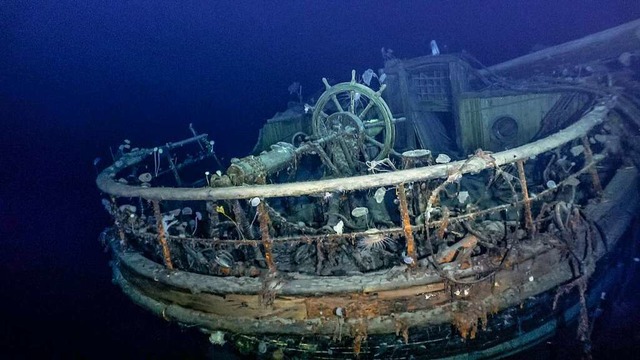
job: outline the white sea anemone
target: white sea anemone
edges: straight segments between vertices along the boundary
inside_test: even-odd
[[[359,218],[364,217],[364,220],[365,224],[368,224],[368,215],[369,211],[368,208],[364,207],[357,207],[352,210],[351,215],[356,218]]]
[[[377,76],[373,69],[367,69],[362,75],[362,79],[364,83],[368,86],[370,86],[371,81],[374,77],[378,77]]]
[[[226,342],[224,338],[225,336],[224,332],[220,331],[215,331],[210,334],[209,339],[210,343],[216,345],[221,346],[225,344]]]
[[[374,194],[374,198],[376,202],[380,204],[381,203],[383,202],[385,194],[386,194],[386,189],[383,187],[379,187]]]
[[[451,160],[451,158],[446,154],[439,154],[436,159],[435,162],[439,164],[449,163]]]
[[[462,204],[464,204],[469,197],[469,195],[468,191],[460,191],[457,198],[459,203]]]
[[[364,216],[366,216],[369,212],[369,210],[365,207],[357,207],[353,209],[351,213],[352,215],[353,216],[357,218]]]
[[[342,234],[344,229],[344,223],[341,219],[335,226],[333,226],[334,231],[338,234]]]
[[[150,182],[152,180],[152,176],[151,174],[147,172],[139,175],[138,178],[141,182],[146,183]]]

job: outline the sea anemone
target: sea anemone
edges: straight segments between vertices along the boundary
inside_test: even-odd
[[[368,228],[368,222],[369,224],[368,217],[369,210],[365,207],[357,207],[352,210],[351,215],[356,218],[360,218],[364,217],[364,223]]]
[[[378,230],[374,228],[375,229],[369,229],[365,231],[365,236],[364,236],[358,240],[358,248],[365,250],[370,250],[375,249],[380,250],[385,248],[383,247],[393,244],[393,239],[385,235]]]
[[[375,201],[379,204],[383,202],[387,189],[383,188],[385,187],[381,187],[377,189],[374,195],[374,197]]]
[[[148,173],[139,174],[138,179],[143,183],[149,183],[152,179],[153,178],[151,174],[151,173],[146,172]]]

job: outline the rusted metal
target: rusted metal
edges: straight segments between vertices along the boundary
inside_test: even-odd
[[[440,240],[444,239],[449,223],[450,212],[448,208],[444,205],[442,208],[442,219],[438,228],[436,235]]]
[[[163,222],[163,218],[162,214],[160,210],[160,205],[158,200],[152,200],[158,235],[158,240],[161,246],[163,255],[163,259],[166,267],[170,270],[174,269],[169,248],[167,241],[164,227]]]
[[[531,208],[531,198],[530,200],[529,195],[526,177],[524,169],[524,160],[519,160],[516,162],[522,191],[525,221],[525,225],[527,230],[529,231],[530,235],[534,234],[536,230],[533,221],[532,213]]]
[[[402,225],[406,241],[406,256],[410,257],[412,261],[408,266],[414,267],[417,263],[417,259],[415,246],[415,242],[412,230],[412,226],[410,221],[404,183],[402,183],[397,186],[397,196],[399,201],[399,205],[402,221]]]
[[[593,154],[591,149],[589,140],[587,136],[582,136],[582,142],[584,149],[585,160],[589,167],[589,172],[591,177],[594,190],[599,197],[601,197],[603,193],[603,190],[599,176],[596,168],[594,162]]]
[[[251,239],[255,238],[253,230],[248,221],[244,211],[241,205],[239,200],[235,199],[236,200],[230,200],[231,208],[234,214],[235,221],[240,229],[242,229],[242,233],[245,234]],[[242,236],[242,234],[239,235]]]
[[[276,266],[273,260],[272,245],[272,241],[269,234],[269,230],[270,220],[268,212],[264,204],[264,200],[262,199],[257,207],[259,221],[260,223],[260,228],[262,239],[262,244],[264,248],[265,252],[265,260],[267,264],[268,268],[271,273],[275,273],[277,271]]]

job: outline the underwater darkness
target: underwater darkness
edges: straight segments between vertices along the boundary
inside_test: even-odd
[[[98,234],[112,221],[100,204],[101,196],[95,184],[94,159],[100,156],[99,169],[110,164],[109,146],[116,147],[128,138],[134,146],[149,147],[189,136],[188,123],[216,141],[216,151],[226,165],[231,157],[249,155],[262,124],[294,99],[286,89],[293,81],[301,82],[304,97],[323,89],[321,77],[347,81],[351,71],[383,67],[380,48],[391,48],[399,59],[430,54],[429,42],[435,38],[442,53],[469,52],[487,66],[529,53],[534,47],[554,45],[640,18],[639,1],[313,1],[0,1],[0,270],[0,357],[4,359],[25,358],[193,358],[233,358],[227,349],[211,348],[205,336],[196,331],[168,323],[133,304],[111,281],[110,257],[98,240]],[[594,332],[594,358],[626,357],[640,351],[639,276],[630,278],[625,300],[611,306],[597,322]],[[528,358],[577,358],[575,334],[572,330],[521,356]],[[640,242],[640,229],[628,234]]]

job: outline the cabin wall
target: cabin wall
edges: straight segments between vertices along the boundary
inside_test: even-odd
[[[401,151],[421,147],[437,152],[450,152],[454,146],[455,126],[454,118],[457,110],[455,105],[459,94],[469,90],[467,68],[458,57],[443,56],[427,56],[406,60],[393,59],[386,63],[385,70],[387,77],[387,89],[384,94],[385,99],[396,118],[401,116],[406,118],[406,123],[397,124],[398,133],[395,149]]]
[[[458,145],[466,153],[472,153],[478,148],[491,151],[499,151],[525,144],[533,139],[539,131],[544,117],[561,97],[561,93],[551,93],[549,94],[530,94],[503,96],[485,96],[481,97],[474,94],[467,94],[458,102],[458,123],[456,127],[458,132]]]

